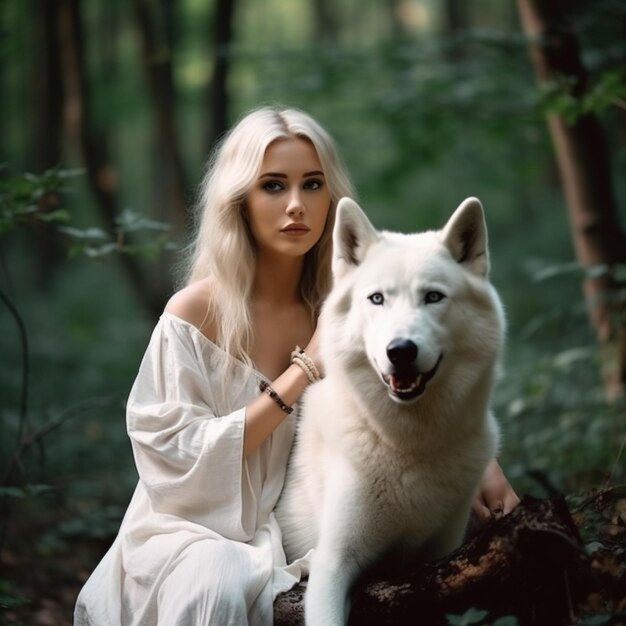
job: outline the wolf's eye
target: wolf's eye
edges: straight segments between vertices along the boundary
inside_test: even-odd
[[[376,292],[367,297],[372,303],[373,304],[379,306],[383,304],[384,303],[384,299],[383,295],[379,292]]]
[[[427,292],[424,298],[424,302],[427,304],[432,304],[437,303],[441,301],[446,297],[443,293],[436,291]]]

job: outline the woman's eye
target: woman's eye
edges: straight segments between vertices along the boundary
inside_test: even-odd
[[[376,292],[367,297],[372,303],[373,304],[379,306],[383,304],[384,302],[384,297],[380,292]]]
[[[304,184],[303,188],[307,190],[311,190],[315,191],[321,189],[323,185],[322,181],[318,179],[308,179]]]
[[[430,304],[437,303],[441,301],[446,297],[443,293],[436,291],[431,291],[426,293],[424,300],[426,304]]]
[[[279,191],[283,189],[283,184],[277,181],[266,181],[263,185],[263,189],[266,191],[271,192],[275,192]]]

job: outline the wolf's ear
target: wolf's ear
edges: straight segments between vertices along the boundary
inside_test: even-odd
[[[378,234],[365,214],[356,202],[350,198],[344,197],[338,202],[333,233],[333,249],[332,270],[334,275],[342,275],[362,262],[369,247],[378,240]]]
[[[442,239],[454,258],[461,264],[466,266],[472,272],[485,277],[489,274],[489,261],[487,231],[483,208],[478,199],[470,197],[463,201],[453,214],[442,231]]]

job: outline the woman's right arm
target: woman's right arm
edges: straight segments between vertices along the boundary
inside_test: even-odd
[[[258,396],[247,405],[245,415],[243,454],[245,459],[260,446],[286,418],[287,414],[268,394],[259,392]],[[215,328],[207,314],[209,307],[209,287],[204,280],[199,283],[193,284],[175,294],[167,304],[165,311],[179,317],[195,326],[211,341],[215,341]],[[309,384],[306,374],[299,366],[292,364],[271,383],[271,387],[287,406],[293,406]],[[317,333],[314,334],[304,351],[317,362]]]
[[[262,393],[249,404],[246,411],[243,454],[245,458],[257,449],[288,416],[269,395]],[[305,373],[299,366],[292,364],[277,378],[271,383],[271,387],[286,405],[291,406],[299,399],[309,383]],[[308,347],[305,351],[312,349]]]

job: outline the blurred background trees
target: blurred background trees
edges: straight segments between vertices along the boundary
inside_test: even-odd
[[[569,212],[573,244],[579,263],[585,272],[584,293],[592,323],[602,350],[605,393],[610,401],[623,394],[626,377],[626,324],[624,318],[624,282],[619,276],[619,269],[626,260],[626,238],[620,226],[618,207],[612,180],[611,157],[595,107],[588,99],[593,98],[577,34],[564,9],[566,4],[559,1],[533,0],[517,0],[523,29],[527,37],[531,57],[541,87],[547,90],[560,83],[560,95],[567,98],[576,111],[569,114],[557,109],[548,112],[548,124],[554,146],[563,189]],[[623,87],[611,94],[614,103],[622,107],[626,106],[621,98]],[[606,80],[606,72],[600,80]]]
[[[14,557],[25,540],[20,521],[27,512],[37,512],[37,540],[28,545],[33,554],[54,557],[78,540],[97,542],[88,570],[116,530],[136,478],[124,426],[124,403],[152,328],[175,284],[176,249],[184,245],[197,189],[212,144],[242,113],[261,104],[278,103],[305,108],[334,134],[352,174],[362,203],[377,226],[407,231],[438,227],[466,195],[480,196],[487,212],[495,283],[505,302],[509,323],[509,344],[496,409],[504,430],[503,464],[519,491],[541,494],[546,480],[560,490],[577,491],[625,480],[626,423],[623,398],[626,345],[624,329],[624,210],[626,147],[626,6],[619,0],[519,0],[510,3],[497,0],[332,0],[9,0],[0,4],[0,291],[0,467],[4,545]]]

